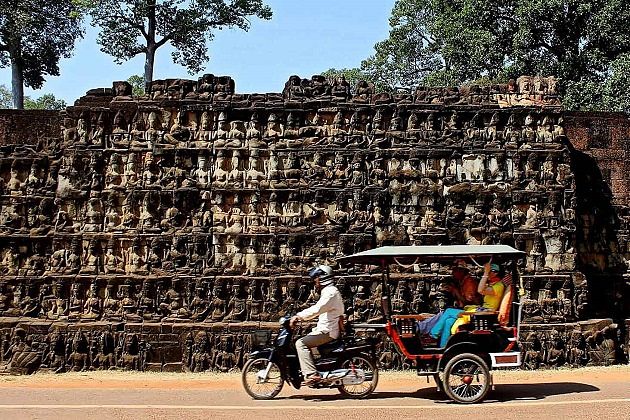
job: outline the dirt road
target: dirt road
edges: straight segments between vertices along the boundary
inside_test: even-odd
[[[275,401],[253,401],[242,391],[239,374],[161,374],[114,372],[94,372],[57,375],[38,375],[26,377],[0,376],[0,419],[46,419],[50,418],[77,419],[135,419],[142,418],[197,419],[326,419],[361,419],[448,418],[469,419],[475,418],[502,419],[578,418],[591,419],[630,419],[630,365],[606,368],[589,368],[577,370],[496,372],[495,379],[496,389],[491,392],[484,403],[472,406],[457,405],[446,400],[443,393],[436,392],[434,385],[410,372],[382,372],[378,387],[373,397],[367,400],[350,400],[341,398],[335,390],[320,390],[302,389],[298,391],[286,386]]]

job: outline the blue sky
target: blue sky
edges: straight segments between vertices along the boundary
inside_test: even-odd
[[[395,0],[265,0],[273,9],[274,15],[271,21],[254,20],[250,31],[228,30],[217,31],[214,41],[209,45],[210,59],[205,71],[217,75],[230,75],[235,79],[237,92],[245,93],[262,92],[279,92],[290,75],[296,74],[306,78],[331,68],[356,67],[365,58],[372,54],[375,43],[386,38],[388,33],[388,19]],[[60,77],[48,77],[42,89],[35,91],[26,88],[25,94],[34,97],[47,93],[51,93],[71,104],[89,89],[97,87],[110,87],[113,80],[123,80],[134,74],[142,74],[144,56],[139,56],[122,65],[116,65],[111,57],[101,52],[96,42],[97,30],[88,25],[84,39],[77,43],[74,57],[60,61]],[[162,47],[157,54],[154,78],[192,78],[183,67],[172,64],[169,47]],[[10,88],[11,78],[10,68],[0,69],[0,83]]]

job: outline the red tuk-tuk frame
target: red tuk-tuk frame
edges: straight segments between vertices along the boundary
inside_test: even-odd
[[[435,246],[386,246],[338,258],[340,264],[378,265],[382,268],[381,284],[382,290],[381,302],[385,324],[352,324],[355,329],[375,330],[383,329],[404,357],[414,363],[418,376],[432,376],[438,388],[444,390],[452,400],[463,403],[473,403],[483,400],[492,385],[491,370],[496,368],[517,367],[521,365],[521,354],[518,348],[518,340],[521,310],[520,304],[516,299],[516,285],[520,282],[516,265],[512,263],[511,284],[506,288],[501,306],[507,313],[483,311],[464,314],[471,316],[471,322],[462,326],[449,339],[445,348],[424,346],[416,331],[416,322],[426,317],[422,314],[392,315],[389,284],[391,264],[408,265],[422,263],[451,263],[457,259],[469,259],[474,263],[491,261],[503,263],[523,258],[525,253],[506,245],[439,245]],[[518,308],[514,317],[513,305]],[[499,314],[503,322],[499,323]]]

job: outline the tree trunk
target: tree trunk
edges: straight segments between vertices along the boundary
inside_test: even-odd
[[[13,56],[11,57],[12,77],[12,89],[13,105],[14,109],[24,109],[24,83],[23,68],[20,56],[17,57]]]
[[[145,82],[145,92],[150,93],[150,85],[153,79],[153,72],[155,56],[156,51],[154,46],[148,46],[145,58],[144,76]]]
[[[153,79],[153,74],[155,54],[157,48],[155,40],[156,30],[156,4],[155,0],[148,0],[148,22],[146,38],[147,44],[145,59],[145,70],[144,74],[145,80],[145,92],[150,93],[150,85]]]

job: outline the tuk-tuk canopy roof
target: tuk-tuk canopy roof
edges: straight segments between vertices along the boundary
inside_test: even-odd
[[[525,253],[507,245],[439,245],[435,246],[386,246],[360,252],[352,255],[340,257],[336,260],[342,264],[359,264],[378,265],[396,263],[402,263],[406,264],[415,263],[427,263],[436,262],[447,263],[456,259],[469,257],[476,258],[486,257],[481,262],[487,262],[486,258],[490,257],[499,262],[501,261],[512,260],[525,256]]]

